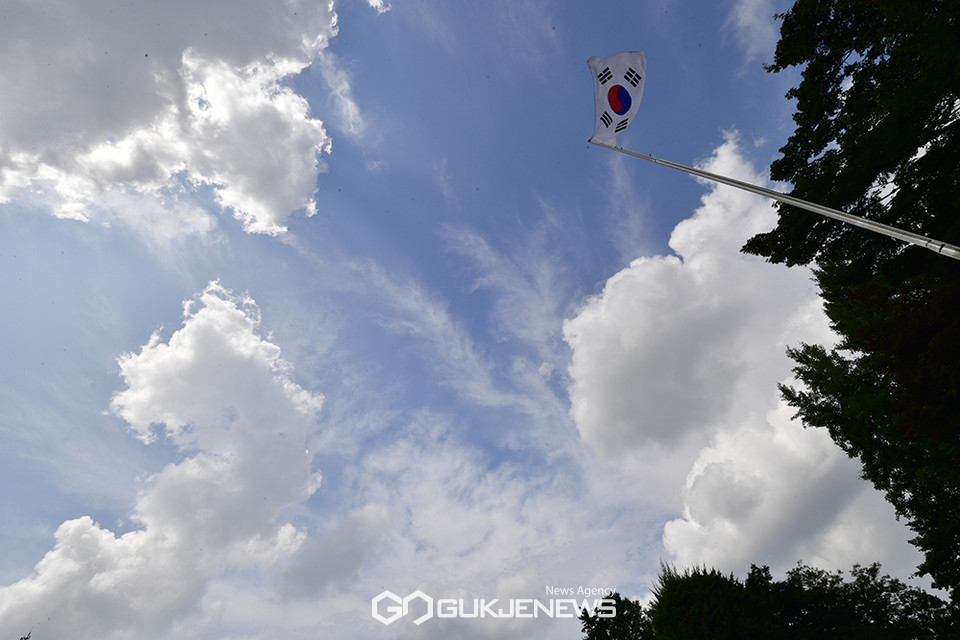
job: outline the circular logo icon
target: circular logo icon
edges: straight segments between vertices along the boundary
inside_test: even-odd
[[[613,111],[618,115],[623,115],[629,111],[632,102],[629,92],[623,86],[618,84],[611,87],[608,92],[608,102]]]

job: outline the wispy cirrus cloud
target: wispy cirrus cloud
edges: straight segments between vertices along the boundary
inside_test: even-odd
[[[490,314],[494,319],[500,338],[517,340],[521,344],[535,348],[542,361],[554,365],[561,356],[558,350],[562,317],[571,294],[569,280],[565,277],[562,257],[551,249],[551,233],[557,222],[551,219],[548,215],[508,253],[492,247],[484,236],[472,229],[448,227],[443,233],[453,251],[471,261],[474,275],[473,287],[478,290],[487,290],[493,294],[493,305]]]
[[[493,363],[455,317],[450,314],[445,303],[431,294],[413,279],[389,275],[377,264],[370,262],[357,267],[369,292],[374,294],[388,312],[379,316],[378,323],[392,332],[416,338],[424,347],[424,354],[440,378],[469,401],[484,406],[502,406],[519,404],[523,399],[496,384]]]
[[[731,8],[725,23],[725,28],[732,31],[738,43],[744,51],[747,61],[753,61],[763,57],[771,58],[778,38],[778,28],[773,16],[777,10],[773,0],[738,0]]]
[[[357,139],[362,139],[368,134],[369,129],[360,108],[353,95],[352,82],[350,75],[339,63],[336,57],[330,51],[324,51],[316,57],[314,64],[319,70],[330,91],[330,101],[334,108],[336,121],[339,127],[349,135]]]

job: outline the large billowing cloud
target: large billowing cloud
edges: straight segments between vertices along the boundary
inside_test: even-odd
[[[235,296],[212,282],[194,302],[185,303],[185,324],[165,342],[155,333],[139,353],[126,354],[118,361],[128,388],[114,396],[112,407],[145,442],[161,436],[178,448],[180,459],[143,481],[131,520],[138,527],[119,536],[86,516],[65,522],[55,531],[56,546],[37,564],[32,575],[0,590],[0,617],[9,629],[34,630],[36,636],[86,638],[159,637],[196,611],[210,580],[225,570],[270,565],[296,551],[306,535],[284,520],[283,511],[302,502],[318,488],[320,479],[304,449],[322,399],[294,382],[277,346],[258,335],[259,313],[252,300]]]
[[[645,450],[685,452],[694,462],[681,493],[683,514],[665,525],[663,547],[682,565],[704,564],[743,574],[751,563],[767,563],[781,570],[801,560],[827,568],[848,569],[854,563],[880,561],[903,577],[919,558],[906,543],[910,533],[893,519],[893,511],[870,486],[858,478],[858,467],[820,430],[806,430],[792,417],[792,409],[777,400],[776,382],[789,380],[791,366],[784,347],[805,342],[830,343],[833,338],[806,269],[786,269],[739,253],[745,239],[774,225],[775,217],[769,202],[730,188],[713,185],[694,215],[676,226],[669,242],[676,255],[639,258],[608,280],[602,292],[586,302],[576,317],[565,322],[564,335],[574,351],[569,369],[571,413],[584,441],[606,456]],[[743,157],[735,136],[730,135],[703,166],[706,170],[756,183],[765,182]]]
[[[859,464],[848,459],[822,429],[804,429],[791,418],[793,410],[781,402],[763,420],[718,433],[714,443],[701,451],[688,476],[683,495],[685,506],[683,516],[665,524],[664,547],[683,565],[703,564],[741,573],[750,564],[766,564],[783,569],[801,560],[825,568],[849,569],[854,563],[868,564],[880,560],[887,571],[903,576],[909,575],[921,557],[903,543],[911,536],[905,525],[894,522],[893,509],[880,494],[858,479]]]
[[[783,348],[799,339],[809,340],[826,332],[807,271],[773,266],[738,252],[742,243],[754,233],[770,228],[776,219],[768,200],[726,187],[711,189],[694,215],[676,226],[669,243],[676,255],[639,258],[608,280],[602,292],[588,301],[564,326],[564,336],[574,351],[570,368],[572,414],[585,441],[605,452],[652,445],[675,447],[688,435],[721,422],[728,413],[753,404],[789,372]],[[763,180],[744,159],[732,134],[703,168],[758,183]]]
[[[208,184],[220,205],[231,210],[249,232],[280,234],[287,216],[300,209],[312,213],[316,176],[324,166],[318,154],[330,151],[330,141],[320,121],[312,118],[306,101],[282,82],[311,64],[337,30],[332,4],[300,0],[245,2],[241,11],[231,2],[130,3],[108,0],[80,4],[59,0],[5,3],[0,28],[0,81],[9,100],[0,101],[0,202],[13,200],[52,211],[57,216],[110,223],[124,222],[166,238],[187,234],[205,235],[216,222],[184,194]]]

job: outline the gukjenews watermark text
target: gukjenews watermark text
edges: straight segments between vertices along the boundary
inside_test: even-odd
[[[413,624],[419,625],[433,618],[577,618],[585,609],[589,614],[604,618],[616,617],[616,601],[610,598],[596,596],[608,596],[615,590],[606,588],[575,588],[546,587],[546,598],[512,598],[508,599],[462,598],[434,598],[418,590],[404,597],[386,590],[371,599],[372,617],[386,626],[409,614],[418,616],[412,620]]]

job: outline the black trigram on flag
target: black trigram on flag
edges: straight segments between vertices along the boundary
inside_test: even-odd
[[[600,117],[600,119],[606,127],[609,127],[612,123],[612,117],[605,111]]]
[[[620,121],[617,125],[615,129],[615,133],[618,133],[622,131],[627,127],[629,122],[629,118]]]
[[[604,68],[598,75],[598,80],[602,86],[613,77],[609,67]]]
[[[637,87],[642,78],[633,68],[629,68],[624,75],[624,79],[632,85],[632,86]]]

